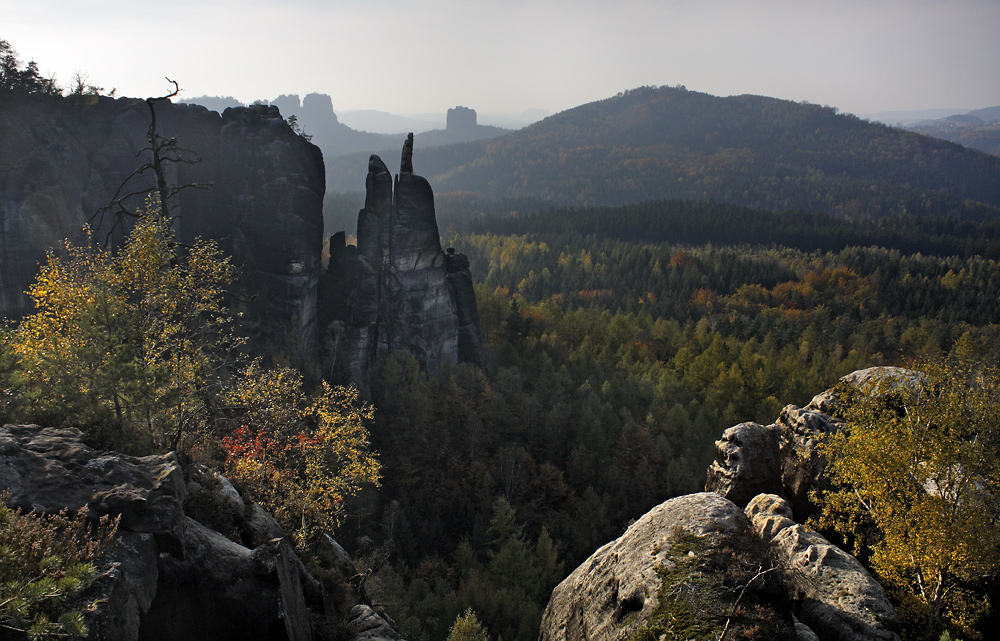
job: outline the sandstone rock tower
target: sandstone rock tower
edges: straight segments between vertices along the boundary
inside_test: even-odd
[[[446,119],[446,130],[460,130],[475,129],[477,125],[477,115],[475,110],[462,106],[455,106],[457,107],[448,109]]]
[[[346,305],[336,305],[332,316],[344,324],[337,351],[337,359],[359,387],[366,389],[370,365],[388,352],[406,350],[413,354],[423,369],[432,375],[446,362],[468,362],[485,366],[484,335],[479,321],[468,260],[464,255],[442,250],[435,214],[433,192],[427,180],[413,173],[412,154],[413,137],[411,133],[404,144],[399,174],[394,179],[381,159],[375,155],[370,156],[366,187],[365,207],[359,212],[356,257],[347,252],[342,233],[331,238],[331,258],[327,291],[336,291],[346,298]]]

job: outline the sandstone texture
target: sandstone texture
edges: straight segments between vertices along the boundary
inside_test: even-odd
[[[761,493],[777,494],[787,500],[797,521],[803,522],[816,511],[809,497],[811,490],[827,487],[823,475],[825,460],[817,453],[817,437],[837,431],[843,423],[843,403],[836,387],[815,396],[805,408],[787,405],[773,424],[765,426],[754,423],[743,423],[727,429],[716,443],[716,460],[709,465],[705,489],[716,492],[745,507],[750,499]],[[880,394],[909,395],[919,392],[923,379],[919,373],[896,367],[874,367],[856,371],[843,377],[840,382]]]
[[[787,502],[775,495],[760,495],[752,500],[746,511],[757,534],[770,543],[776,565],[780,570],[797,618],[823,641],[897,640],[898,618],[882,587],[853,556],[830,543],[821,535],[791,520],[792,509]]]
[[[136,457],[88,448],[78,430],[6,425],[0,428],[0,491],[6,492],[8,506],[38,513],[75,512],[86,506],[90,517],[121,517],[117,539],[111,550],[95,562],[99,575],[83,597],[99,605],[86,615],[92,638],[110,641],[238,640],[310,641],[335,635],[339,639],[399,638],[385,619],[381,637],[371,636],[372,625],[351,633],[348,612],[363,601],[350,583],[355,568],[344,550],[330,538],[333,573],[340,582],[320,583],[306,569],[276,521],[259,506],[246,502],[225,478],[203,468],[183,470],[174,455]]]
[[[670,570],[689,557],[709,556],[725,545],[753,558],[752,565],[761,564],[755,588],[771,595],[767,603],[772,612],[773,638],[831,641],[859,641],[866,639],[897,641],[898,619],[882,588],[852,556],[829,543],[822,536],[794,522],[790,504],[776,495],[762,494],[752,499],[745,511],[712,491],[670,499],[641,517],[620,538],[600,548],[554,589],[544,614],[539,637],[541,641],[625,640],[655,617],[661,599],[662,569]],[[721,585],[729,568],[710,563],[697,565],[700,577],[712,572]],[[677,550],[686,545],[692,550],[678,557]],[[691,546],[692,537],[704,544]]]
[[[657,594],[661,583],[658,569],[670,564],[671,549],[686,536],[745,538],[751,537],[747,519],[738,506],[714,493],[698,493],[668,500],[641,517],[619,538],[601,547],[554,589],[543,616],[539,641],[594,641],[626,639],[644,621],[650,618],[659,603]]]
[[[199,184],[208,188],[184,188],[171,205],[180,242],[189,242],[197,236],[214,239],[241,270],[242,310],[264,340],[303,350],[312,350],[316,335],[316,289],[321,267],[322,201],[325,191],[324,163],[319,149],[291,130],[274,107],[231,108],[221,115],[199,106],[156,103],[158,135],[177,140],[182,161],[167,166],[168,181],[175,186]],[[142,100],[101,98],[75,100],[36,96],[6,96],[0,110],[0,316],[17,319],[29,311],[30,302],[24,294],[49,250],[58,249],[65,238],[80,242],[84,223],[95,225],[94,239],[122,242],[120,229],[111,234],[114,218],[95,214],[110,202],[123,183],[123,194],[143,191],[153,185],[153,172],[129,178],[148,158],[146,135],[150,120],[147,104]],[[142,205],[142,195],[126,199],[125,206],[134,211]]]
[[[602,547],[553,590],[541,627],[540,641],[624,640],[659,616],[660,590],[671,570],[685,561],[671,551],[700,538],[705,544],[692,547],[688,555],[710,557],[722,546],[752,551],[762,546],[759,558],[771,584],[760,589],[778,591],[779,600],[767,602],[780,621],[788,620],[788,629],[779,627],[767,638],[793,638],[803,641],[898,641],[899,620],[881,585],[867,572],[857,559],[799,523],[816,511],[809,499],[809,491],[823,487],[825,462],[816,450],[819,436],[841,429],[845,401],[837,387],[817,395],[806,407],[786,406],[773,424],[742,423],[726,430],[716,445],[716,460],[709,466],[706,492],[668,500],[639,519],[620,538]],[[876,367],[851,373],[840,380],[872,393],[904,397],[920,393],[925,380],[919,373],[893,367]],[[698,564],[699,572],[712,572],[713,563]]]
[[[424,370],[432,374],[446,363],[470,362],[485,367],[485,340],[478,316],[468,259],[464,255],[442,251],[435,214],[433,191],[426,179],[413,173],[411,136],[404,145],[399,174],[394,178],[378,155],[369,159],[365,206],[359,214],[356,252],[345,247],[342,233],[331,238],[331,261],[322,289],[328,318],[340,324],[335,347],[339,365],[360,388],[367,389],[369,367],[390,352],[404,350],[412,354]]]

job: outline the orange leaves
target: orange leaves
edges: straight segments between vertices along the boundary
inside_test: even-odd
[[[374,416],[372,407],[361,401],[353,388],[323,386],[315,397],[309,398],[303,393],[301,376],[290,368],[263,369],[256,360],[243,371],[229,398],[246,421],[223,440],[227,471],[232,479],[245,485],[250,495],[270,510],[299,544],[307,543],[323,532],[331,532],[339,524],[345,500],[354,495],[366,484],[378,484],[381,466],[369,448],[367,424]]]

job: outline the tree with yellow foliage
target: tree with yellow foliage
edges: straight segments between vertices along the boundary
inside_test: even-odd
[[[861,388],[845,389],[847,427],[823,441],[822,450],[829,461],[827,471],[838,490],[819,495],[823,509],[819,524],[832,527],[854,540],[858,555],[870,554],[870,564],[897,603],[898,610],[912,638],[937,638],[945,626],[967,638],[977,636],[972,626],[990,607],[981,590],[983,582],[1000,572],[1000,388],[1000,372],[991,367],[949,361],[922,367],[925,377],[915,389],[891,388],[886,381]]]
[[[367,423],[373,418],[373,408],[359,400],[355,389],[324,386],[311,398],[303,391],[302,375],[290,368],[265,369],[257,359],[241,369],[234,353],[244,342],[236,335],[222,296],[235,277],[234,269],[213,243],[199,240],[184,248],[176,243],[169,219],[162,216],[154,196],[117,254],[90,244],[79,246],[66,242],[64,254],[52,254],[29,291],[37,310],[16,326],[0,330],[0,406],[11,419],[80,427],[101,445],[142,454],[167,450],[214,455],[225,449],[227,471],[276,516],[298,544],[306,544],[323,532],[333,531],[343,514],[345,501],[367,483],[378,483],[380,465],[368,445]]]
[[[87,426],[110,444],[156,449],[181,449],[183,438],[207,426],[214,418],[213,398],[217,393],[228,355],[240,342],[232,332],[230,319],[222,300],[225,288],[234,280],[235,271],[213,242],[199,240],[182,251],[175,240],[169,220],[160,216],[157,203],[151,198],[120,252],[114,254],[91,244],[79,246],[66,241],[63,254],[52,253],[28,291],[37,311],[23,320],[8,338],[17,369],[14,378],[30,420]]]
[[[244,423],[223,440],[228,475],[273,514],[300,545],[307,545],[323,533],[334,531],[343,515],[345,500],[356,494],[363,485],[379,483],[380,464],[369,448],[367,424],[375,417],[371,406],[360,400],[355,388],[331,387],[324,382],[315,397],[309,398],[303,393],[301,375],[288,367],[265,370],[255,360],[242,374],[229,394],[230,406]]]

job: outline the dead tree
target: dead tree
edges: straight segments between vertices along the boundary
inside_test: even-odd
[[[115,231],[122,228],[127,218],[137,218],[143,215],[126,205],[136,197],[154,193],[158,202],[159,215],[165,218],[171,219],[171,202],[181,191],[191,188],[210,188],[212,183],[189,183],[181,185],[172,185],[168,183],[166,175],[167,167],[176,163],[195,164],[201,161],[201,157],[191,150],[181,148],[174,137],[168,138],[158,134],[156,104],[168,100],[179,95],[180,89],[176,81],[166,78],[173,86],[172,92],[163,96],[150,97],[145,100],[150,116],[150,124],[146,133],[147,145],[136,154],[136,158],[148,152],[151,158],[131,172],[120,185],[109,203],[101,208],[91,217],[90,222],[98,226],[102,225],[107,214],[114,218],[105,238],[105,247]],[[153,173],[155,183],[153,187],[134,188],[135,180],[149,172]]]

